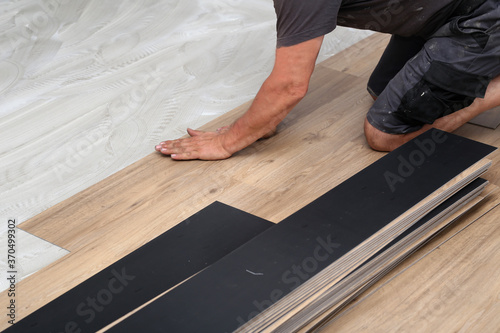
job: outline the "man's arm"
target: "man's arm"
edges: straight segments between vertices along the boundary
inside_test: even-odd
[[[260,89],[248,111],[232,124],[226,131],[216,132],[205,132],[188,129],[189,138],[165,141],[156,146],[156,150],[177,160],[201,159],[206,160],[213,160],[226,159],[236,152],[248,146],[275,128],[307,93],[310,78],[313,72],[316,60],[324,37],[319,37],[290,47],[284,47],[276,49],[276,57],[273,70]]]

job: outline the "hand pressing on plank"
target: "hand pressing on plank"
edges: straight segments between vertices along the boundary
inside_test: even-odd
[[[277,49],[275,63],[273,70],[261,87],[249,109],[230,126],[221,127],[215,132],[207,132],[188,129],[189,138],[161,142],[156,146],[156,150],[177,160],[199,159],[206,160],[216,160],[229,158],[234,153],[250,145],[259,139],[273,136],[277,126],[307,93],[310,78],[314,69],[315,64],[323,39],[323,35],[314,39],[289,47],[282,47]]]
[[[156,151],[166,155],[170,155],[172,159],[179,160],[189,160],[193,159],[210,160],[219,160],[228,158],[233,154],[224,147],[224,134],[219,132],[206,132],[192,129],[188,129],[189,138],[165,141],[156,146]]]
[[[190,129],[187,130],[190,138],[166,141],[162,142],[155,147],[157,151],[170,156],[174,159],[179,160],[195,159],[208,160],[219,160],[228,158],[232,155],[227,148],[224,147],[224,134],[229,131],[230,126],[225,126],[216,130],[216,132],[208,132]],[[264,135],[261,139],[266,139],[276,135],[276,128]]]

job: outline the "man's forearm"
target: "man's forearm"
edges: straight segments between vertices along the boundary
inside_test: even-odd
[[[276,49],[276,61],[272,72],[262,86],[248,111],[228,128],[214,132],[207,132],[188,129],[189,138],[185,138],[161,142],[155,149],[165,155],[170,155],[173,159],[182,160],[194,159],[215,160],[228,158],[234,153],[248,146],[274,129],[306,94],[310,78],[314,69],[316,59],[322,43],[323,37],[319,37],[290,47]]]
[[[276,53],[276,62],[272,73],[263,84],[252,104],[247,112],[233,124],[225,134],[224,143],[226,149],[232,153],[243,149],[274,129],[299,102],[306,95],[310,78],[314,69],[315,63],[323,38],[321,37],[295,47],[278,49]]]
[[[233,123],[225,134],[224,146],[229,152],[233,153],[246,147],[273,130],[300,101],[304,97],[305,93],[301,94],[290,92],[285,85],[275,82],[271,75],[264,83],[247,112],[234,123]]]

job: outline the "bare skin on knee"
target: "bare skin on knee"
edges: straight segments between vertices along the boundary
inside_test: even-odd
[[[500,105],[500,75],[494,79],[489,84],[484,98],[476,98],[470,106],[438,119],[431,125],[425,125],[419,130],[415,132],[404,134],[389,134],[379,130],[374,127],[365,119],[364,128],[366,140],[372,149],[380,151],[391,151],[395,149],[431,128],[436,128],[448,132],[452,132],[460,127],[478,115],[495,107]]]

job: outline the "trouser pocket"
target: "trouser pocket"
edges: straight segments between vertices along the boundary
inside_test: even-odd
[[[437,61],[433,61],[421,80],[403,96],[401,103],[395,113],[407,123],[413,125],[431,124],[437,119],[469,106],[473,102],[476,97],[484,97],[487,87],[491,79],[485,76],[475,75],[456,70],[448,64]]]

